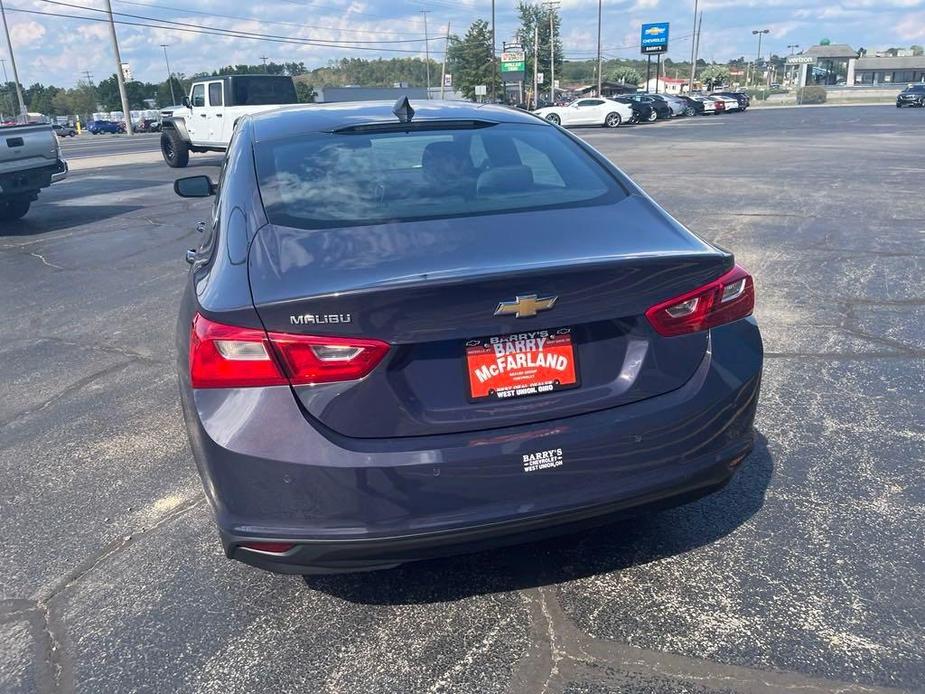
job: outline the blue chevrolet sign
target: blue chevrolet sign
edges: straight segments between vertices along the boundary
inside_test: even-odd
[[[648,23],[642,24],[641,31],[641,54],[663,53],[668,51],[669,22],[659,22],[657,23]]]

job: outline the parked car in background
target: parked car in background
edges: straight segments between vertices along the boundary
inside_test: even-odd
[[[627,96],[617,96],[611,98],[615,101],[629,106],[632,110],[632,115],[630,123],[651,122],[657,120],[658,116],[652,105],[634,100]]]
[[[671,118],[672,111],[668,103],[660,99],[656,99],[651,95],[639,93],[628,95],[628,97],[637,102],[647,104],[652,108],[657,116],[649,120],[664,119]]]
[[[625,122],[630,122],[633,117],[632,108],[625,104],[611,99],[596,97],[579,99],[564,107],[547,107],[536,110],[535,114],[554,124],[565,126],[594,125],[615,128]]]
[[[684,102],[673,95],[665,94],[650,94],[653,98],[664,101],[670,107],[672,117],[675,117],[685,115],[685,111],[687,106]]]
[[[925,84],[910,85],[897,96],[896,103],[897,108],[901,108],[906,106],[915,107],[925,107]]]
[[[750,98],[747,93],[740,91],[719,91],[712,94],[713,95],[720,95],[724,97],[731,97],[737,100],[741,111],[746,110],[750,105]]]
[[[681,100],[685,105],[684,115],[689,117],[697,115],[704,115],[704,103],[688,95],[681,95],[676,98]]]
[[[702,106],[701,115],[714,115],[717,113],[716,106],[716,100],[701,94],[696,94],[689,97],[693,100],[699,103]]]
[[[52,128],[55,134],[60,138],[76,136],[77,132],[76,129],[68,125],[52,124]]]
[[[121,133],[125,132],[125,124],[113,121],[95,120],[87,124],[87,130],[92,134],[97,135],[103,133]]]
[[[710,95],[713,99],[721,100],[724,104],[723,112],[730,112],[743,111],[744,109],[740,101],[735,97],[723,94],[717,94],[715,93]]]
[[[37,199],[40,190],[66,177],[68,172],[67,162],[62,158],[59,144],[52,127],[48,124],[24,124],[0,127],[0,222],[8,222],[20,219],[28,212],[32,202]]]

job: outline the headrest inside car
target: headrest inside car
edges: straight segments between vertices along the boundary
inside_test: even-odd
[[[482,196],[527,192],[533,188],[534,182],[532,170],[528,167],[523,165],[513,165],[489,169],[480,175],[477,182],[477,195]]]

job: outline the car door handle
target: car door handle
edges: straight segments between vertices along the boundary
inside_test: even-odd
[[[221,118],[223,114],[221,113],[216,113],[215,115],[220,118]]]
[[[206,118],[207,116],[207,114],[199,114],[201,118]]]

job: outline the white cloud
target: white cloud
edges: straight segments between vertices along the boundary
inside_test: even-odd
[[[44,26],[35,21],[26,21],[24,22],[11,23],[10,28],[11,39],[15,45],[28,44],[41,40],[45,36],[46,31]]]

